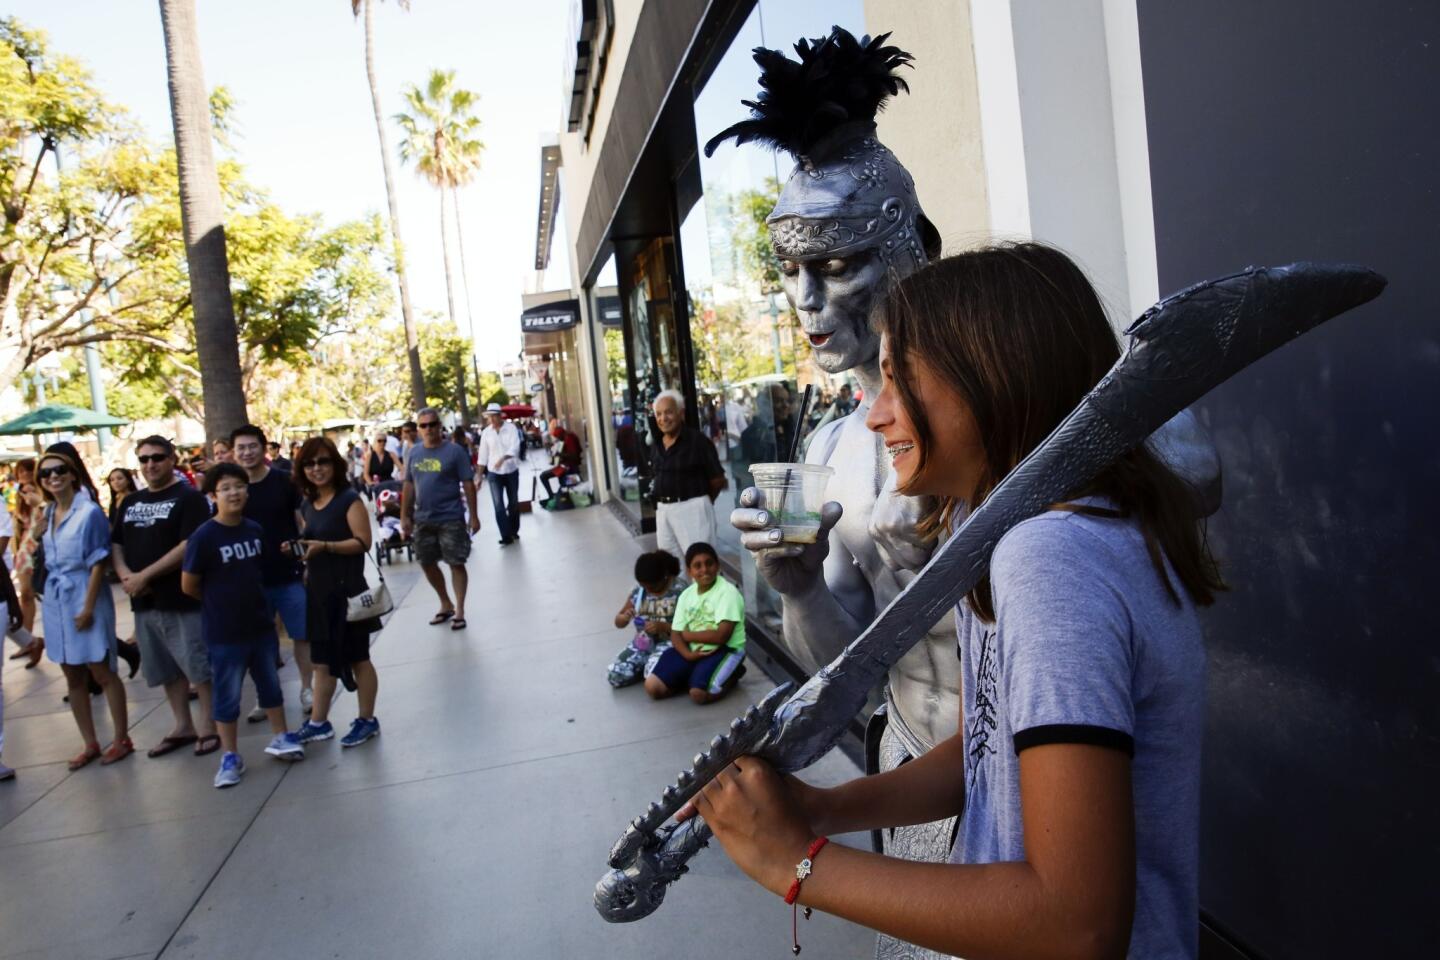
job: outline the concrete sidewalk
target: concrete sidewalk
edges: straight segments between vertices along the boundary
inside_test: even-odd
[[[249,767],[242,785],[222,792],[210,786],[219,755],[197,758],[184,751],[153,761],[142,754],[167,731],[168,713],[156,692],[128,683],[137,755],[113,767],[67,772],[64,761],[80,748],[56,666],[31,671],[5,660],[5,760],[20,770],[17,781],[0,785],[0,958],[201,958],[215,960],[296,956],[353,958],[592,957],[778,958],[790,956],[790,909],[739,873],[717,847],[702,853],[656,915],[633,925],[609,926],[596,915],[590,899],[611,843],[706,742],[769,688],[769,680],[753,668],[734,697],[704,708],[682,699],[652,704],[638,686],[615,692],[604,680],[605,667],[626,639],[610,622],[630,586],[630,567],[641,547],[603,507],[524,517],[520,544],[501,550],[485,497],[469,570],[472,585],[466,632],[427,626],[437,601],[423,580],[410,589],[375,646],[382,737],[350,751],[333,741],[312,744],[305,762],[286,766],[263,755],[265,725],[242,724],[241,748]],[[806,956],[843,959],[873,956],[872,934],[818,913],[800,928]],[[837,750],[808,779],[829,783],[858,773]],[[355,699],[347,694],[331,714],[340,733],[354,716]],[[395,585],[415,582],[416,565],[402,562],[385,572]],[[292,664],[282,672],[293,727],[298,684]]]

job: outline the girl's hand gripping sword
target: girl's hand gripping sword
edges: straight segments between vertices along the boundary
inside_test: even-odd
[[[708,842],[710,831],[698,816],[676,826],[665,823],[712,778],[741,755],[761,755],[782,773],[804,769],[831,749],[897,660],[984,576],[994,547],[1008,530],[1080,488],[1174,416],[1240,370],[1330,318],[1377,297],[1387,281],[1360,266],[1298,263],[1283,267],[1257,268],[1198,284],[1158,302],[1128,329],[1130,342],[1122,358],[1042,443],[1014,469],[935,554],[916,579],[836,658],[791,695],[791,684],[776,688],[710,744],[647,811],[633,821],[611,851],[608,873],[598,883],[594,903],[605,920],[625,923],[648,915],[661,905],[668,885],[686,871],[686,861]]]

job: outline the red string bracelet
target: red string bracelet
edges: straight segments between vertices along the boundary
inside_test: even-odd
[[[813,873],[813,861],[820,850],[829,842],[827,837],[821,836],[812,841],[808,849],[806,857],[797,864],[794,879],[784,898],[785,903],[792,906],[792,953],[797,955],[802,951],[798,941],[797,907],[796,903],[803,881]],[[808,921],[812,912],[810,908],[805,907],[805,916]]]

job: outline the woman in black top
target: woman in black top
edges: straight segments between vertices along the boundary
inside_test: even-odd
[[[383,435],[375,438],[366,460],[365,477],[372,486],[392,479],[396,466],[396,459],[388,450],[385,445],[385,439]],[[296,477],[300,476],[301,471],[297,468]]]
[[[305,442],[295,462],[294,480],[304,499],[301,509],[304,522],[299,543],[306,566],[306,629],[315,668],[313,713],[296,735],[303,742],[333,738],[334,732],[328,716],[337,677],[358,693],[359,714],[342,740],[342,746],[355,746],[380,733],[374,710],[379,680],[369,657],[370,634],[380,629],[379,617],[351,623],[346,619],[348,599],[365,589],[364,558],[371,545],[371,520],[360,497],[345,484],[345,462],[330,439],[317,436]]]
[[[128,468],[116,467],[110,471],[107,477],[107,485],[110,491],[110,501],[108,511],[108,517],[112,531],[116,528],[120,515],[120,511],[123,501],[128,495],[137,491],[137,486],[133,474]]]

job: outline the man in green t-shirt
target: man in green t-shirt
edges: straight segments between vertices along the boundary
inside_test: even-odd
[[[743,597],[735,586],[719,575],[718,555],[710,544],[696,541],[686,550],[685,564],[693,583],[680,595],[671,624],[670,637],[671,647],[660,655],[645,683],[645,689],[652,698],[661,699],[688,689],[692,702],[703,704],[718,700],[734,687],[745,671],[743,663],[745,640]]]

